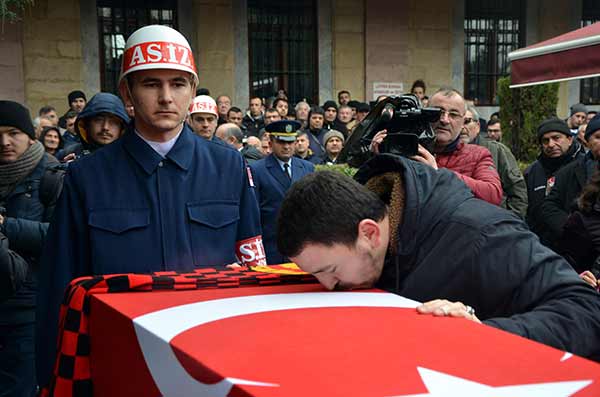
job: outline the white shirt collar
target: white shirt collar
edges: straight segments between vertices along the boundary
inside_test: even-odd
[[[161,142],[151,141],[141,135],[138,131],[134,129],[135,133],[154,150],[162,157],[165,157],[172,148],[180,135],[183,129],[183,124],[180,130],[175,137],[165,142]]]

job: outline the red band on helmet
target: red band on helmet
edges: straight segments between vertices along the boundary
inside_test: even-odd
[[[179,44],[168,42],[143,42],[127,49],[124,54],[123,67],[124,74],[130,69],[143,65],[156,64],[169,64],[182,66],[190,69],[190,72],[196,73],[196,68],[193,56],[190,48]]]
[[[236,255],[239,262],[247,266],[267,266],[266,257],[262,241],[262,237],[260,235],[236,242]]]

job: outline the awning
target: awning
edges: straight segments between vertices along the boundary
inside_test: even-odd
[[[508,58],[511,63],[511,88],[512,88],[577,79],[600,76],[600,22],[593,24],[539,43],[509,53]]]

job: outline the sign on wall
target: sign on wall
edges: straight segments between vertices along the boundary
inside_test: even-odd
[[[373,82],[373,100],[376,100],[379,96],[383,95],[388,96],[397,96],[401,95],[405,93],[404,86],[402,82]]]

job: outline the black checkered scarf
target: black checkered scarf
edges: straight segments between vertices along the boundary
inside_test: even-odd
[[[39,397],[93,397],[93,385],[90,373],[90,338],[88,326],[88,320],[90,313],[90,297],[94,294],[135,291],[140,292],[152,292],[168,290],[190,290],[290,284],[308,284],[317,282],[313,276],[308,274],[275,274],[255,272],[246,268],[234,269],[220,269],[207,268],[196,270],[192,273],[160,272],[149,274],[130,274],[84,277],[73,280],[66,290],[59,317],[59,333],[57,347],[57,356],[50,384],[40,392]],[[76,346],[75,353],[67,350],[69,346]]]

